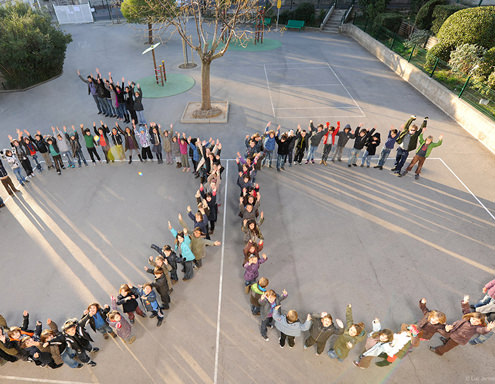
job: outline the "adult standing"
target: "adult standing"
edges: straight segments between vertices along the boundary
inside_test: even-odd
[[[98,110],[98,114],[102,114],[102,107],[99,100],[97,93],[97,87],[95,79],[94,79],[92,74],[88,75],[86,79],[85,78],[81,76],[80,70],[78,68],[77,73],[78,77],[79,76],[80,80],[87,84],[88,90],[88,95],[92,96],[94,100]]]

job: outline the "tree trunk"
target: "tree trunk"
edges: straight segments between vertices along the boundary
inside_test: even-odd
[[[148,42],[150,45],[153,44],[153,38],[152,23],[148,23]]]
[[[210,83],[210,68],[211,62],[208,58],[207,60],[202,60],[201,74],[202,78],[201,87],[201,111],[211,110]]]

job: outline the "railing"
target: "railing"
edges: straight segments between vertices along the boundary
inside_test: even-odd
[[[337,1],[333,2],[330,8],[322,22],[320,26],[320,30],[322,30],[334,11],[336,6],[336,2]]]
[[[423,48],[424,43],[412,44],[396,33],[385,28],[373,25],[372,21],[368,23],[366,19],[362,18],[355,18],[352,23],[396,53],[447,88],[452,92],[478,110],[493,120],[495,120],[495,91],[482,83],[477,83],[473,82],[471,76],[454,72],[448,63],[436,57],[432,56],[427,57],[427,50]]]
[[[351,5],[345,13],[341,19],[340,24],[341,25],[345,24],[352,12],[354,6],[353,3]]]

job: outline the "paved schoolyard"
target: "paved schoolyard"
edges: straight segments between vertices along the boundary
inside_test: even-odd
[[[308,32],[269,36],[282,40],[282,48],[268,52],[230,52],[212,66],[212,93],[215,99],[231,101],[229,124],[211,126],[175,124],[193,135],[219,137],[224,145],[223,158],[230,158],[243,147],[243,136],[263,128],[268,120],[287,129],[306,124],[309,119],[376,126],[384,137],[391,124],[397,127],[412,113],[430,116],[431,134],[445,136],[445,144],[432,153],[421,180],[395,178],[388,170],[350,169],[343,163],[294,167],[278,175],[273,169],[262,170],[257,180],[262,188],[262,208],[267,218],[262,228],[269,260],[260,269],[277,291],[287,287],[289,294],[283,308],[295,308],[302,313],[325,310],[342,319],[346,303],[352,302],[355,318],[368,324],[377,315],[386,327],[397,329],[401,322],[419,320],[418,299],[426,295],[431,306],[444,311],[452,322],[460,316],[459,302],[465,292],[477,299],[483,283],[493,276],[494,225],[495,200],[494,157],[456,124],[349,38]],[[309,382],[328,381],[343,383],[465,382],[474,378],[489,380],[495,376],[490,359],[495,350],[491,342],[475,347],[460,347],[441,358],[431,354],[424,345],[390,368],[357,370],[349,360],[342,364],[302,349],[302,340],[297,340],[295,350],[278,348],[275,330],[269,331],[270,343],[263,342],[258,332],[258,319],[252,317],[242,287],[240,222],[237,213],[238,188],[235,184],[235,163],[229,161],[220,217],[214,239],[225,240],[223,248],[209,249],[205,265],[192,282],[175,285],[172,308],[163,326],[158,330],[150,319],[137,322],[138,339],[130,348],[96,337],[96,344],[103,348],[96,358],[97,368],[45,370],[24,363],[2,367],[1,382],[19,382],[14,377],[79,382],[199,383]],[[143,282],[148,278],[142,269],[151,251],[148,244],[172,242],[167,223],[194,201],[195,179],[164,165],[135,163],[68,170],[60,177],[53,173],[36,178],[19,199],[8,201],[8,210],[1,210],[2,238],[9,246],[4,249],[1,279],[5,291],[1,310],[11,324],[28,308],[33,319],[51,317],[60,324],[69,316],[77,316],[93,298],[105,303],[123,281]],[[141,56],[146,36],[138,26],[96,24],[64,27],[73,34],[74,41],[69,48],[62,77],[26,92],[0,95],[0,143],[6,146],[6,135],[17,127],[45,130],[51,125],[89,124],[99,118],[82,82],[74,75],[77,68],[86,73],[99,65],[101,72],[134,79],[150,74],[151,58]],[[198,83],[188,93],[165,99],[144,99],[146,117],[165,125],[179,121],[185,102],[199,99],[199,68],[188,72]],[[157,57],[164,57],[171,72],[182,62],[180,41],[167,35]]]

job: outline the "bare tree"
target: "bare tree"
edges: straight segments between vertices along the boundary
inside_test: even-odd
[[[234,39],[238,44],[246,44],[248,40],[255,32],[250,26],[259,20],[260,10],[259,0],[193,0],[190,2],[175,6],[173,10],[165,13],[173,16],[161,18],[162,22],[172,25],[187,45],[196,51],[201,61],[201,107],[199,111],[195,111],[194,116],[203,118],[216,116],[220,111],[212,107],[210,89],[210,67],[212,62],[225,54]],[[165,0],[146,0],[153,4],[160,3],[160,7],[168,7],[170,3]],[[188,35],[187,25],[189,20],[193,21],[194,34]]]

